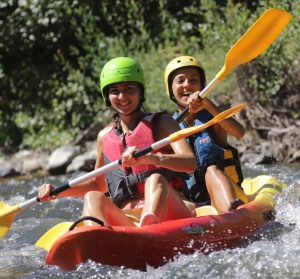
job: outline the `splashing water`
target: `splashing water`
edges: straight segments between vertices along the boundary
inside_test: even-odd
[[[190,255],[180,255],[176,260],[156,269],[149,267],[146,272],[103,265],[90,261],[84,264],[80,264],[76,271],[66,272],[55,266],[48,266],[43,263],[47,252],[33,244],[47,231],[60,222],[73,221],[80,217],[83,203],[82,199],[70,198],[61,198],[52,202],[37,205],[17,214],[7,235],[0,240],[0,278],[113,278],[211,278],[215,279],[228,278],[243,278],[247,279],[262,278],[300,278],[300,206],[299,202],[300,196],[299,190],[300,184],[300,166],[289,166],[278,164],[264,166],[243,165],[244,177],[255,177],[261,174],[274,175],[278,180],[287,184],[287,188],[281,194],[276,197],[276,207],[277,217],[275,222],[269,223],[264,230],[250,237],[254,241],[246,247],[214,252],[208,255],[197,253]],[[45,180],[55,185],[59,185],[81,174],[76,173],[71,177],[65,176],[38,178],[30,180],[19,181],[11,180],[7,182],[0,183],[0,201],[6,204],[13,205],[25,201],[37,195],[38,188]]]

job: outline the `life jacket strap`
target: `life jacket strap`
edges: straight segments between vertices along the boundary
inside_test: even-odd
[[[129,175],[124,177],[123,179],[124,185],[121,186],[124,187],[129,187],[136,184],[140,182],[146,181],[148,177],[155,173],[158,173],[165,177],[166,177],[167,181],[170,182],[175,172],[167,169],[157,169],[155,170],[150,170],[145,172],[134,174]],[[118,188],[120,188],[120,183],[119,186]]]
[[[224,159],[220,161],[217,162],[217,164],[220,168],[224,169],[225,167],[232,166],[241,167],[240,162],[238,159],[232,158],[227,158],[229,159]]]
[[[116,183],[118,183],[117,187],[110,185],[109,189],[117,189],[114,191],[110,191],[110,195],[114,203],[119,206],[126,199],[130,197],[136,197],[140,195],[140,194],[137,188],[136,184],[140,182],[146,181],[146,179],[155,173],[158,173],[165,177],[169,183],[172,179],[175,173],[174,171],[167,169],[155,169],[157,170],[152,170],[140,173],[128,175],[124,177],[119,181]]]

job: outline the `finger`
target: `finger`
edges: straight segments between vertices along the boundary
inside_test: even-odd
[[[51,189],[54,188],[51,184],[47,184],[45,182],[39,190],[39,193],[38,194],[39,198],[43,201],[48,201],[54,199],[48,195],[50,195],[50,193]],[[54,197],[55,199],[55,196]]]
[[[45,183],[39,188],[39,196],[43,196],[46,190],[47,186]]]

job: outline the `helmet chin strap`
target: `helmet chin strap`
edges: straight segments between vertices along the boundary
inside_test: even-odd
[[[183,109],[187,108],[186,107],[177,101],[175,97],[174,96],[173,94],[172,97],[170,99],[179,106]]]

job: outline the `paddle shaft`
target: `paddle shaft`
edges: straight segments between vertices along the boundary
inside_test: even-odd
[[[117,160],[100,168],[95,170],[75,179],[53,189],[50,193],[50,195],[55,195],[60,193],[70,188],[88,180],[95,177],[108,172],[116,168],[121,165],[122,165],[122,160],[121,158]],[[165,138],[149,146],[137,151],[133,154],[133,157],[136,158],[140,157],[154,150],[160,149],[161,148],[171,143],[169,138]]]
[[[51,190],[50,195],[54,196],[68,189],[88,180],[95,177],[108,172],[116,168],[121,165],[122,165],[122,159],[119,159],[98,169],[97,169],[77,178],[74,179],[59,186],[58,186]],[[137,151],[133,154],[134,158],[137,158],[147,154],[148,153],[154,150],[160,149],[161,148],[171,143],[169,138],[165,138],[149,146]],[[42,201],[37,197],[36,197],[29,200],[18,205],[19,209],[22,211]]]

